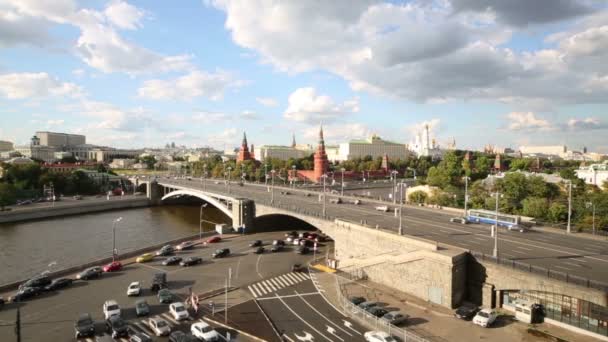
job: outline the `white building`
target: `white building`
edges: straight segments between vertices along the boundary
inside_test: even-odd
[[[113,159],[113,160],[109,165],[110,168],[115,169],[127,169],[132,168],[135,163],[135,159]]]
[[[339,150],[337,160],[339,161],[343,161],[370,156],[374,159],[388,155],[388,159],[405,159],[410,155],[406,144],[401,144],[381,139],[380,137],[375,134],[364,140],[353,140],[339,145]]]
[[[538,155],[557,156],[561,156],[567,153],[568,150],[566,146],[562,145],[547,145],[545,146],[520,146],[519,151],[524,155]]]
[[[608,179],[608,161],[601,164],[593,164],[589,166],[581,167],[577,170],[575,170],[576,176],[585,181],[585,183],[595,185],[601,188]]]
[[[35,136],[39,138],[41,146],[50,146],[55,147],[70,146],[81,145],[86,144],[86,137],[83,135],[60,133],[44,131],[35,132]]]
[[[0,140],[0,152],[5,152],[12,151],[13,149],[13,143],[8,141],[4,141]]]
[[[444,151],[436,144],[436,140],[431,138],[429,125],[427,124],[422,132],[418,132],[415,136],[415,140],[407,147],[419,157],[426,157],[430,156],[434,158],[442,158]],[[456,147],[455,140],[449,149],[455,149]]]
[[[313,152],[309,145],[296,145],[295,147],[291,146],[265,145],[261,145],[263,146],[256,147],[254,151],[254,155],[257,160],[264,161],[268,159],[274,159],[287,160],[291,158],[296,159],[305,157],[313,153]]]

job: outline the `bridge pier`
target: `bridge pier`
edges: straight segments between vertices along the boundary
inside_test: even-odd
[[[254,228],[253,224],[256,216],[255,204],[253,200],[242,198],[237,198],[232,201],[232,220],[234,229],[238,229],[240,227],[245,227],[245,232],[252,232]]]

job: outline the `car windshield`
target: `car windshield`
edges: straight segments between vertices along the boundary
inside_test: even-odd
[[[84,318],[82,318],[78,320],[78,324],[79,326],[83,326],[92,324],[92,319],[88,317]]]
[[[180,312],[185,311],[185,308],[182,306],[176,306],[175,309],[176,312]]]
[[[145,302],[140,302],[136,303],[136,306],[139,308],[143,308],[147,307],[147,303]]]
[[[489,317],[488,313],[484,312],[480,312],[477,314],[481,317],[487,318]]]
[[[137,284],[132,284],[131,286],[130,284],[130,289],[136,289],[140,286]]]
[[[157,325],[157,327],[161,328],[167,326],[167,323],[164,321],[158,321],[156,325]]]
[[[204,327],[201,329],[203,333],[207,333],[213,331],[212,327],[208,326]]]
[[[107,311],[109,311],[118,310],[119,308],[119,306],[117,305],[110,305],[107,307]]]
[[[116,319],[112,321],[112,326],[116,329],[118,329],[123,327],[127,324],[121,319]]]

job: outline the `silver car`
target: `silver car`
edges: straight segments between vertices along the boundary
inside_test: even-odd
[[[402,314],[398,311],[392,311],[394,312],[389,312],[382,317],[382,320],[386,323],[387,323],[398,326],[399,325],[406,323],[410,316],[406,314]]]
[[[157,336],[166,336],[170,334],[171,332],[171,328],[167,321],[163,319],[158,317],[155,317],[150,319],[148,324],[151,329],[155,334]]]

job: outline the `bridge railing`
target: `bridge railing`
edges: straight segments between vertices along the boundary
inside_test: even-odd
[[[479,260],[488,261],[517,270],[531,273],[564,282],[576,285],[608,292],[608,284],[606,283],[595,281],[590,279],[569,274],[564,272],[556,271],[552,269],[526,263],[519,261],[497,257],[496,259],[494,256],[469,250],[469,254],[470,254]]]

